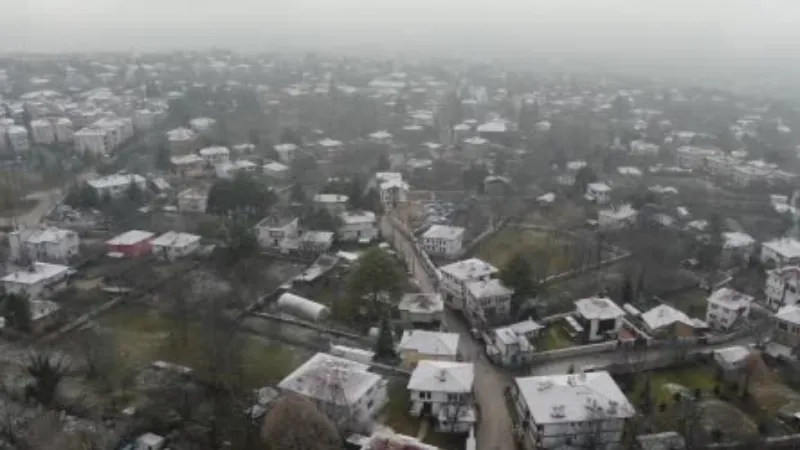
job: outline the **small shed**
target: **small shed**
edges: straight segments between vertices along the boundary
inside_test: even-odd
[[[292,293],[287,292],[278,297],[277,304],[280,310],[298,317],[298,318],[315,321],[323,320],[329,316],[329,308],[321,304]]]

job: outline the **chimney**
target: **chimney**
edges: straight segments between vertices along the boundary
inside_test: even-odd
[[[440,382],[445,382],[447,378],[446,370],[442,369],[443,370],[440,370],[438,375],[437,377]]]

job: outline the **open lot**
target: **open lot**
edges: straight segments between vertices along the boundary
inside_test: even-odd
[[[545,351],[562,349],[578,345],[573,338],[568,335],[563,323],[558,322],[548,326],[545,331],[534,343],[537,350]]]
[[[663,297],[662,300],[683,311],[691,317],[695,317],[705,320],[707,305],[707,299],[709,295],[704,289],[694,288]]]

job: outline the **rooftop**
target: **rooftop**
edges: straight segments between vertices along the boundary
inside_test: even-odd
[[[153,233],[148,231],[134,230],[130,230],[115,237],[111,239],[106,242],[107,245],[133,245],[152,238],[156,235]]]
[[[370,389],[381,381],[382,377],[368,371],[368,365],[323,353],[317,353],[286,377],[278,384],[278,388],[319,400],[340,405],[348,405],[357,401]]]
[[[314,196],[314,201],[318,203],[346,203],[349,199],[349,197],[345,195],[335,194],[318,194]]]
[[[486,262],[476,258],[471,258],[469,259],[453,263],[441,267],[438,269],[442,272],[450,275],[461,281],[466,281],[472,279],[476,279],[491,275],[500,271],[497,268]]]
[[[297,220],[297,218],[293,216],[287,214],[283,214],[275,213],[268,216],[264,218],[256,224],[256,228],[282,228],[288,225]]]
[[[629,418],[635,414],[635,410],[607,371],[566,375],[565,374],[517,378],[516,382],[521,395],[528,407],[532,420],[537,424],[581,422],[606,418]]]
[[[457,356],[459,343],[459,334],[455,333],[439,332],[423,330],[406,330],[398,346],[398,350],[413,350],[423,355]]]
[[[268,163],[263,165],[262,169],[265,170],[275,172],[281,172],[288,171],[289,167],[281,163],[277,162],[270,162]]]
[[[170,231],[163,234],[150,242],[154,246],[174,247],[180,248],[200,241],[201,237],[197,235],[180,232]]]
[[[591,320],[602,320],[622,317],[625,316],[624,310],[614,303],[610,298],[604,297],[590,297],[575,301],[576,309],[578,313],[585,318]]]
[[[768,276],[773,277],[779,277],[786,283],[797,285],[800,280],[800,266],[786,266],[773,269],[767,272]]]
[[[694,325],[692,319],[683,312],[665,304],[660,305],[655,307],[642,314],[641,318],[651,330],[657,330],[661,328],[669,326],[677,322],[681,322],[693,327]]]
[[[440,293],[410,293],[408,294],[404,294],[401,300],[397,306],[399,310],[415,313],[426,313],[443,311],[444,304]]]
[[[95,189],[101,189],[123,185],[130,185],[131,183],[142,184],[146,182],[145,178],[136,174],[114,174],[103,177],[93,179],[86,182]]]
[[[587,185],[589,190],[596,192],[607,192],[611,191],[611,189],[606,183],[600,182],[596,182],[594,183],[590,183]]]
[[[282,144],[274,145],[274,149],[279,152],[286,151],[292,151],[298,149],[297,145],[290,143],[286,143]]]
[[[737,310],[741,308],[747,308],[753,302],[753,297],[742,293],[727,287],[723,287],[713,292],[707,299],[709,303],[720,305],[728,309]]]
[[[374,213],[370,211],[346,211],[340,214],[341,220],[346,224],[374,223],[376,221],[376,217]]]
[[[513,290],[507,287],[498,279],[491,279],[486,281],[482,280],[467,282],[466,288],[470,295],[478,299],[483,298],[494,297],[509,296],[513,294]]]
[[[195,133],[191,130],[187,128],[180,127],[166,132],[169,141],[188,141],[192,140],[196,137]]]
[[[800,242],[792,238],[780,238],[770,241],[764,242],[762,246],[770,249],[782,257],[789,259],[800,258]]]
[[[176,166],[183,165],[198,164],[204,162],[202,158],[195,154],[189,154],[185,155],[174,156],[170,158],[171,163]]]
[[[407,389],[411,390],[452,393],[469,393],[472,391],[474,378],[474,367],[472,363],[426,360],[421,360],[413,372],[407,385]]]
[[[67,266],[40,262],[35,262],[27,269],[11,273],[0,279],[5,283],[28,284],[36,284],[40,282],[45,282],[50,279],[64,275],[71,269]]]
[[[774,317],[779,320],[787,322],[798,325],[800,325],[800,306],[794,305],[788,305],[780,308],[777,312]]]
[[[343,145],[341,141],[335,140],[328,138],[327,138],[320,140],[318,143],[320,146],[328,148],[339,147]]]
[[[722,233],[724,240],[724,248],[734,248],[750,246],[755,244],[755,239],[748,234],[741,232],[726,232]]]
[[[33,244],[49,242],[54,243],[66,239],[77,238],[77,233],[71,230],[66,230],[53,227],[47,227],[49,228],[35,229],[25,229],[16,231],[11,233],[13,235],[18,235],[22,241]]]
[[[228,155],[230,152],[228,148],[223,146],[213,146],[211,147],[207,147],[200,150],[199,153],[202,156]]]

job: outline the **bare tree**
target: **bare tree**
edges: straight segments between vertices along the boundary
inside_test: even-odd
[[[87,327],[78,335],[72,341],[74,347],[81,356],[86,367],[86,378],[99,381],[108,389],[113,389],[113,376],[118,364],[115,342],[111,333],[104,333],[96,327]]]
[[[34,382],[26,387],[26,398],[31,398],[43,405],[51,405],[54,401],[57,388],[63,378],[68,371],[71,363],[63,353],[57,353],[47,349],[42,351],[30,354],[28,364],[26,368],[28,373],[34,378]]]
[[[308,401],[298,396],[289,394],[279,400],[265,417],[261,429],[262,440],[266,445],[266,450],[339,450],[343,449],[342,441],[335,425],[319,411]]]

